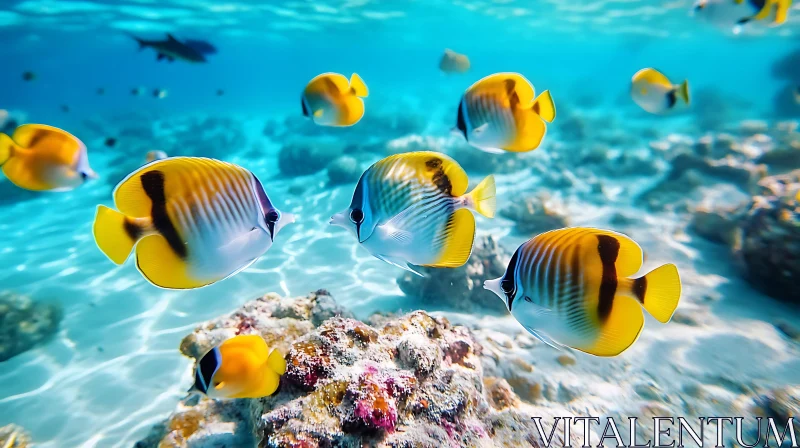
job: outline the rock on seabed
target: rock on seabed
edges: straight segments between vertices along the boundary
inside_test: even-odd
[[[202,446],[307,448],[312,447],[523,447],[539,446],[531,416],[550,416],[550,412],[531,412],[532,407],[525,408],[505,379],[484,377],[481,356],[482,348],[469,329],[419,311],[398,317],[376,316],[372,325],[353,319],[348,312],[338,307],[328,293],[322,290],[305,297],[291,299],[269,294],[248,303],[233,313],[203,324],[181,342],[181,353],[195,359],[220,342],[237,334],[259,334],[272,346],[286,354],[287,370],[275,395],[259,399],[217,400],[193,397],[186,398],[166,421],[154,427],[147,438],[137,443],[136,448],[194,447]]]

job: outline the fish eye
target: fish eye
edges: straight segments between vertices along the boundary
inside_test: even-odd
[[[81,172],[80,175],[82,180],[87,180],[88,176],[89,175],[83,172]]]
[[[362,210],[358,209],[353,209],[350,213],[350,218],[353,223],[360,224],[364,219],[364,215]]]
[[[276,210],[273,209],[268,212],[266,216],[266,220],[269,222],[277,222],[280,218],[280,213]]]
[[[513,278],[504,278],[501,282],[501,287],[503,291],[507,295],[511,295],[514,291],[514,282]]]

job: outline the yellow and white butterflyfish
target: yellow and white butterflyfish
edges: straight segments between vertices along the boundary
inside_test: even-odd
[[[634,102],[646,111],[655,114],[662,114],[673,110],[682,105],[690,105],[690,96],[688,80],[679,85],[675,85],[664,75],[658,71],[652,68],[646,68],[637,72],[632,78],[630,94]]]
[[[276,391],[280,383],[280,376],[286,372],[286,360],[277,350],[271,350],[260,335],[239,335],[225,341],[202,356],[197,362],[195,373],[195,381],[189,392],[199,392],[211,398],[231,399],[236,398],[259,398],[271,395]]]
[[[462,96],[458,107],[456,128],[452,131],[462,134],[470,145],[490,153],[517,152],[531,151],[539,147],[546,133],[546,123],[552,122],[556,117],[555,105],[549,91],[543,91],[536,99],[533,85],[523,76],[517,73],[498,73],[486,77],[473,84]]]
[[[192,157],[176,157],[155,161],[140,168],[124,179],[116,188],[113,195],[116,210],[102,205],[98,206],[93,229],[95,241],[102,252],[116,264],[123,264],[135,247],[136,266],[145,278],[156,286],[169,289],[189,289],[203,287],[236,274],[254,262],[270,248],[280,229],[295,220],[291,214],[281,212],[272,205],[257,177],[249,170],[233,164],[212,159]]]
[[[468,178],[464,170],[450,157],[437,152],[412,152],[390,156],[375,163],[363,173],[356,187],[350,206],[332,217],[331,224],[346,228],[356,236],[358,242],[374,256],[388,263],[419,275],[410,265],[437,267],[459,267],[466,263],[472,251],[475,231],[475,219],[470,209],[489,218],[494,217],[496,206],[494,177],[490,175],[467,194]]]
[[[12,136],[0,133],[0,165],[5,176],[14,184],[21,188],[33,191],[68,191],[80,186],[88,180],[97,178],[97,174],[89,166],[87,148],[78,138],[63,130],[50,126],[39,124],[26,124],[16,128]]]
[[[363,117],[365,110],[363,98],[368,97],[368,87],[357,73],[352,74],[349,81],[345,76],[337,73],[324,73],[313,78],[306,86],[301,97],[301,102],[303,115],[312,119],[316,124],[324,126],[334,126],[341,127],[354,125]]]
[[[541,234],[522,244],[513,255],[503,276],[497,279],[485,281],[484,287],[500,297],[516,320],[531,334],[554,348],[566,346],[597,356],[609,357],[618,355],[626,350],[636,341],[644,326],[643,308],[661,323],[669,322],[679,303],[681,292],[681,281],[675,264],[665,264],[639,278],[630,278],[642,268],[643,254],[638,244],[624,234],[592,228],[565,228]]]

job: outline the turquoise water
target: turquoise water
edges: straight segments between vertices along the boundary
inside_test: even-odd
[[[678,131],[700,137],[705,131],[692,110],[667,117],[648,116],[628,99],[630,77],[642,67],[654,66],[677,82],[689,78],[694,92],[711,89],[727,110],[724,119],[734,126],[741,119],[773,119],[773,96],[785,83],[772,77],[771,65],[798,45],[800,10],[781,28],[752,27],[738,36],[690,17],[691,0],[390,1],[139,1],[13,0],[0,4],[0,108],[22,115],[25,122],[45,123],[68,130],[87,144],[92,165],[102,178],[68,193],[28,195],[4,187],[7,197],[0,199],[0,288],[63,304],[65,315],[59,334],[47,344],[0,363],[0,425],[16,423],[26,427],[44,448],[130,446],[174,407],[190,384],[191,361],[178,354],[177,343],[198,323],[227,312],[253,297],[272,291],[297,296],[323,287],[363,318],[374,312],[419,307],[415,298],[403,296],[394,280],[402,273],[358,248],[348,233],[328,226],[329,217],[347,206],[354,185],[328,186],[324,172],[294,178],[280,175],[276,154],[286,141],[307,138],[294,126],[284,135],[284,121],[301,119],[298,97],[307,82],[321,72],[359,73],[370,88],[366,112],[381,117],[382,127],[364,123],[349,130],[315,130],[315,137],[353,145],[418,135],[454,145],[450,132],[461,93],[481,76],[510,70],[524,74],[539,90],[550,89],[559,110],[577,110],[586,116],[608,117],[620,133],[649,127],[662,136]],[[117,268],[96,248],[90,232],[96,204],[110,205],[114,183],[142,163],[148,149],[161,149],[172,155],[205,155],[238,163],[257,174],[275,205],[299,216],[297,223],[284,229],[272,249],[244,273],[201,290],[177,292],[158,289],[143,280],[131,261]],[[607,181],[623,198],[616,201],[566,201],[572,224],[612,227],[610,215],[622,209],[640,219],[628,230],[649,252],[648,264],[674,262],[694,280],[686,286],[690,296],[723,286],[744,296],[725,311],[741,322],[756,322],[754,333],[742,331],[724,341],[735,348],[739,337],[751,337],[771,347],[763,356],[780,356],[780,365],[766,363],[751,351],[719,369],[733,367],[769,385],[797,381],[798,358],[767,325],[778,316],[798,318],[797,311],[750,290],[727,264],[725,252],[701,241],[673,238],[672,233],[686,217],[645,213],[627,192],[641,189],[653,179],[632,177]],[[205,64],[156,62],[153,50],[139,50],[127,33],[159,39],[166,33],[212,41],[219,51]],[[498,177],[500,203],[538,189],[538,179],[522,171]],[[495,235],[510,250],[529,237],[513,233],[511,221],[478,219],[479,235]],[[464,75],[444,75],[437,67],[445,47],[469,55],[473,68]],[[674,330],[649,328],[643,342],[686,336],[690,343],[717,336],[723,317],[699,333],[677,336]],[[545,162],[566,135],[556,120],[542,147],[529,156]],[[753,296],[770,304],[757,312],[740,304]],[[518,329],[512,318],[486,323]],[[154,88],[167,89],[168,97],[158,100],[149,93]],[[687,351],[689,359],[702,359],[704,351]],[[113,149],[102,144],[110,136],[119,140]],[[131,96],[131,88],[146,87],[143,96]],[[293,195],[289,188],[301,183],[306,191]],[[23,81],[24,71],[35,72],[36,80]],[[414,122],[407,129],[394,125],[403,120]],[[639,147],[649,144],[637,135]],[[570,191],[556,192],[569,200]],[[470,173],[474,182],[484,174]]]

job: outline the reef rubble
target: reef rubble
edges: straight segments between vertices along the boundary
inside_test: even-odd
[[[292,447],[478,447],[488,446],[521,447],[541,446],[531,416],[551,418],[566,410],[537,408],[523,401],[506,379],[486,374],[483,366],[486,361],[492,374],[501,373],[491,348],[484,354],[484,344],[496,344],[489,338],[479,336],[469,329],[419,311],[401,316],[374,316],[366,322],[353,319],[348,312],[338,307],[326,291],[318,291],[307,296],[291,299],[269,294],[247,303],[229,315],[204,323],[181,342],[181,353],[195,359],[216,344],[236,334],[260,334],[272,346],[286,354],[287,370],[275,395],[260,399],[214,400],[192,396],[181,401],[171,416],[153,428],[148,436],[136,444],[136,448],[214,446]],[[527,373],[534,368],[520,360],[512,365],[525,365]],[[556,446],[563,445],[556,434]]]
[[[0,363],[28,350],[50,339],[58,330],[63,313],[61,308],[58,304],[35,301],[29,297],[6,291],[0,291]]]

